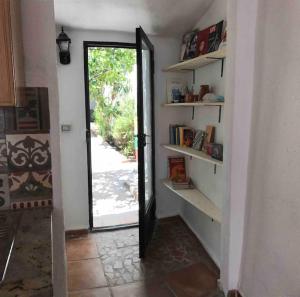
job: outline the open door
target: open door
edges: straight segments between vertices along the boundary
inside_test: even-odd
[[[140,28],[136,28],[136,35],[137,57],[137,95],[138,123],[138,154],[139,194],[139,237],[140,257],[144,258],[148,244],[151,239],[155,224],[156,217],[155,216],[156,207],[155,192],[155,176],[154,141],[154,48],[144,31]]]

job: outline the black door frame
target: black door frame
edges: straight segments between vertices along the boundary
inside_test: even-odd
[[[141,80],[143,76],[142,69],[142,51],[141,44],[137,41],[140,39],[144,40],[151,53],[150,60],[151,58],[151,84],[150,88],[151,92],[151,132],[152,140],[151,144],[152,154],[152,188],[153,194],[146,206],[145,199],[139,199],[139,220],[140,224],[139,229],[139,235],[140,247],[139,245],[140,258],[145,258],[147,246],[151,239],[156,219],[156,199],[155,176],[155,132],[154,109],[155,108],[154,101],[154,74],[155,70],[154,63],[154,48],[148,37],[144,32],[141,27],[136,29],[137,49],[137,66],[138,76]],[[140,100],[143,96],[143,92],[142,81],[137,81],[138,101],[138,112],[139,120],[143,121],[143,109],[144,99]],[[144,193],[141,195],[145,195],[145,182],[144,178],[145,172],[145,167],[143,162],[139,162],[139,193]],[[139,136],[138,148],[139,156],[143,155],[142,159],[144,160],[144,145],[146,141],[143,127],[139,126],[138,134]]]
[[[91,149],[90,136],[91,138],[90,131],[90,104],[89,83],[88,60],[88,49],[91,47],[96,47],[119,48],[136,49],[136,43],[109,42],[87,41],[83,41],[84,61],[84,72],[85,94],[85,98],[86,120],[86,134],[87,148],[88,186],[89,211],[89,219],[90,231],[107,231],[127,228],[134,227],[138,226],[140,224],[132,224],[120,225],[105,227],[101,227],[95,228],[93,224],[93,199],[92,182]]]

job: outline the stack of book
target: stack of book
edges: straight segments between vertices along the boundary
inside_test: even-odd
[[[193,128],[187,127],[183,125],[170,125],[169,128],[169,143],[172,145],[178,145],[186,147],[192,147],[194,138],[195,136],[195,131]]]
[[[194,187],[193,183],[192,182],[191,178],[187,178],[187,179],[180,181],[174,181],[173,179],[172,184],[173,189],[178,190],[189,189],[193,189]]]
[[[185,158],[180,156],[175,156],[177,157],[170,157],[168,158],[169,172],[169,178],[172,182],[172,184],[173,188],[178,190],[183,189],[190,189],[194,188],[191,178],[187,177],[186,173],[185,162]]]

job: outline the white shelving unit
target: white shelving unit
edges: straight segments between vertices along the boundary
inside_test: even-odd
[[[163,106],[168,107],[193,107],[210,106],[215,106],[219,107],[220,106],[224,106],[224,102],[193,102],[189,103],[169,103],[163,104]]]
[[[214,220],[220,223],[221,223],[221,210],[208,198],[199,190],[197,189],[177,190],[173,189],[171,180],[163,180],[163,184],[172,191],[182,198],[188,202],[196,208]]]
[[[206,196],[198,189],[175,190],[172,186],[172,182],[168,179],[162,181],[165,186],[186,201],[215,221],[221,224],[221,209],[218,207]],[[193,71],[193,83],[195,83],[195,70],[215,62],[220,61],[222,62],[221,67],[221,77],[223,74],[224,59],[226,58],[226,47],[219,50],[185,61],[175,64],[162,70],[166,72],[182,72]],[[161,144],[165,149],[179,153],[214,165],[214,171],[216,174],[216,167],[223,167],[223,162],[212,158],[212,157],[201,151],[195,150],[189,147],[185,147],[177,145],[165,144]],[[219,116],[218,121],[221,122],[221,110],[225,103],[223,102],[188,102],[186,103],[168,103],[161,105],[164,107],[177,107],[182,108],[189,107],[193,107],[193,113],[192,120],[194,117],[194,107],[219,107]]]
[[[168,72],[181,72],[194,70],[202,67],[220,60],[224,59],[226,56],[226,49],[225,47],[221,49],[192,59],[175,64],[163,69],[163,71]]]
[[[205,153],[201,151],[198,151],[188,147],[184,147],[176,145],[170,145],[164,144],[163,147],[169,150],[181,153],[185,155],[190,156],[195,158],[218,166],[223,166],[223,162],[218,160],[214,159]]]

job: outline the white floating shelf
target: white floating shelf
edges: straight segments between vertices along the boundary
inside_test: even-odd
[[[226,57],[226,48],[222,48],[222,49],[203,55],[197,57],[192,59],[181,62],[163,69],[163,71],[168,72],[177,72],[194,70],[198,68],[202,67],[215,62]]]
[[[169,103],[163,104],[163,106],[168,107],[190,107],[213,106],[224,106],[224,102],[192,102],[190,103]]]
[[[223,162],[215,159],[211,157],[205,153],[201,151],[198,151],[194,149],[188,147],[184,147],[176,145],[163,145],[163,147],[169,150],[181,153],[185,155],[193,157],[204,161],[218,166],[223,166]]]
[[[208,198],[200,191],[196,189],[177,190],[173,189],[171,180],[163,180],[163,184],[172,191],[185,200],[202,212],[213,219],[214,220],[220,223],[221,223],[221,210]]]

